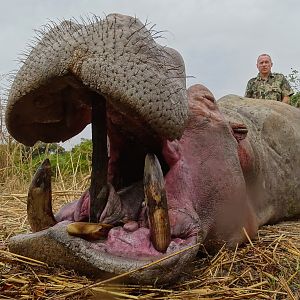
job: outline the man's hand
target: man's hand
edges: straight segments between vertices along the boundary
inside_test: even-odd
[[[282,100],[283,103],[290,104],[290,97],[288,96],[284,96]]]

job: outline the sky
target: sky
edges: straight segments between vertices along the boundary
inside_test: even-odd
[[[174,48],[181,53],[185,62],[187,79],[187,86],[198,83],[202,83],[210,89],[217,99],[227,94],[243,95],[247,81],[257,75],[256,62],[257,56],[262,53],[267,53],[271,55],[274,64],[272,70],[286,75],[290,73],[292,68],[300,71],[300,53],[299,24],[300,0],[181,0],[31,0],[12,0],[8,1],[0,0],[0,87],[9,88],[9,83],[1,75],[12,73],[20,67],[19,59],[23,51],[27,49],[36,35],[34,31],[53,20],[58,24],[61,20],[75,18],[79,20],[93,14],[102,17],[111,13],[119,13],[138,17],[143,22],[151,22],[149,26],[156,24],[156,29],[165,31],[164,36],[160,43]],[[63,144],[67,148],[80,141],[82,137],[91,138],[90,128],[86,128],[82,134]]]

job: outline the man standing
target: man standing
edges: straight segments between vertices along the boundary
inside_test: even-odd
[[[252,98],[274,100],[281,101],[285,103],[289,104],[290,100],[290,96],[293,95],[293,91],[284,75],[279,73],[272,73],[271,69],[273,65],[271,58],[268,54],[260,54],[257,60],[257,66],[259,73],[256,77],[249,80],[246,88],[245,97]]]

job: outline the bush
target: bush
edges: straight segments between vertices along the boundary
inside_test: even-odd
[[[84,190],[89,184],[89,179],[91,171],[92,141],[87,139],[82,139],[81,143],[73,147],[70,151],[66,151],[63,147],[55,143],[51,144],[39,143],[32,147],[28,147],[16,142],[0,145],[0,190],[10,190],[14,189],[26,191],[33,176],[40,164],[47,158],[50,160],[52,172],[52,180],[58,189],[69,190]]]
[[[291,71],[291,73],[287,75],[287,79],[289,82],[294,91],[295,92],[293,96],[292,95],[290,101],[291,105],[292,105],[296,107],[300,107],[300,78],[299,71],[296,70],[292,68]]]
[[[291,104],[292,105],[299,108],[300,106],[300,92],[295,93],[293,96],[292,96],[290,100]]]

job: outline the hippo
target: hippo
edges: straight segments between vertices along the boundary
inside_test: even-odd
[[[234,247],[256,237],[259,226],[299,217],[300,209],[299,167],[300,137],[300,110],[283,103],[228,95],[216,101],[211,91],[200,83],[186,89],[184,61],[176,50],[158,45],[155,40],[157,33],[135,18],[118,14],[112,14],[103,19],[82,25],[67,21],[53,27],[44,33],[19,70],[11,87],[6,113],[7,128],[15,139],[27,145],[33,145],[36,141],[53,142],[63,141],[78,133],[89,123],[101,123],[93,132],[93,144],[104,143],[104,147],[93,147],[93,155],[97,156],[97,148],[101,153],[100,169],[105,169],[104,174],[95,172],[103,179],[94,199],[90,187],[79,199],[69,203],[53,214],[51,204],[51,168],[47,159],[38,170],[29,189],[27,206],[28,220],[33,232],[12,237],[9,242],[10,251],[43,261],[54,266],[63,266],[94,277],[103,278],[117,274],[127,280],[142,283],[169,283],[179,278],[186,267],[203,247],[208,251],[217,251],[221,246]],[[92,203],[96,204],[97,209],[91,219]],[[107,160],[104,148],[108,149]]]

